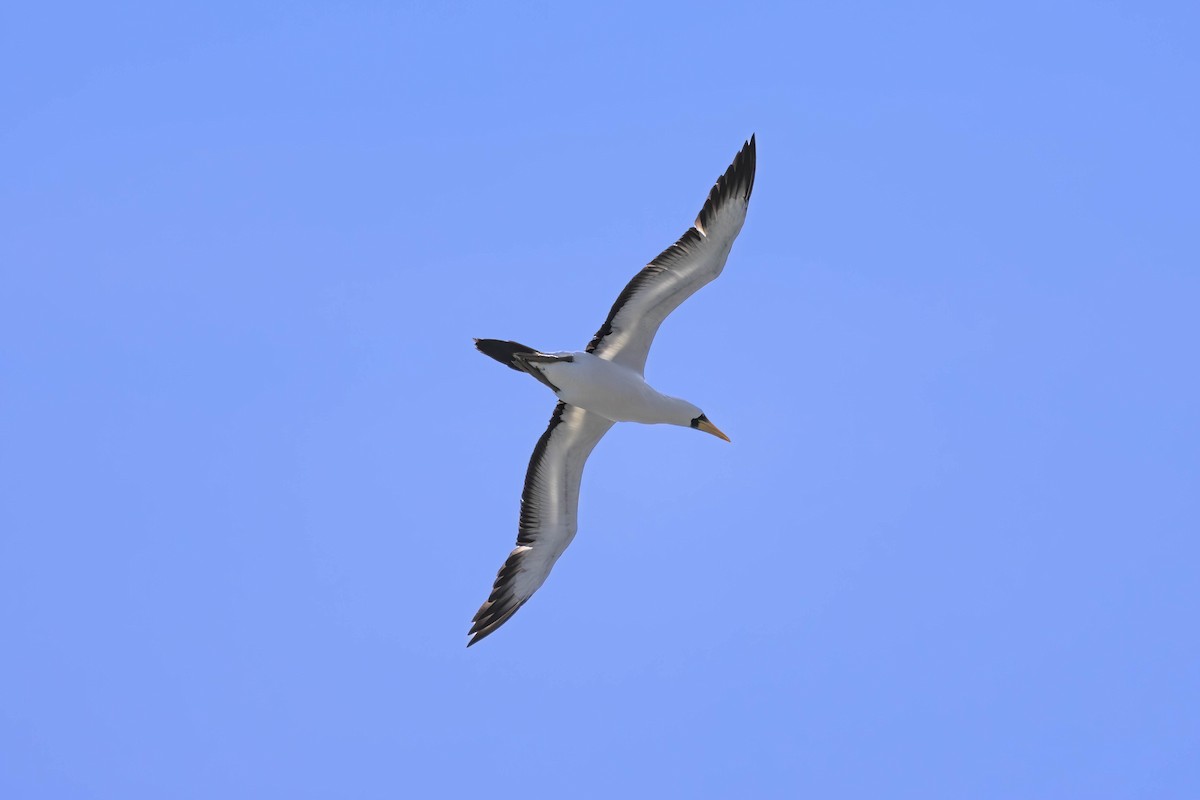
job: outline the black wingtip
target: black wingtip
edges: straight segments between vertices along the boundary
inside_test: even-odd
[[[753,132],[751,136],[744,144],[724,177],[734,186],[744,186],[744,199],[748,201],[752,192],[756,171],[756,136]]]
[[[736,155],[725,173],[718,178],[697,218],[697,226],[702,232],[710,225],[712,218],[723,205],[736,198],[740,198],[743,203],[748,203],[753,189],[756,170],[756,138],[753,133]]]
[[[493,593],[494,600],[490,599],[484,603],[476,614],[471,628],[467,634],[472,637],[467,643],[467,647],[471,646],[485,638],[495,631],[510,619],[524,604],[525,600],[516,601],[512,596],[496,595],[506,589],[499,585],[506,571],[502,569],[497,581],[498,587]],[[509,567],[506,562],[505,568]]]
[[[471,638],[467,643],[466,647],[470,648],[497,630],[508,618],[507,616],[503,621],[489,627],[476,633],[470,634]]]

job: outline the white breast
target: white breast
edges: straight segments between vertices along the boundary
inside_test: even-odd
[[[648,385],[640,374],[634,369],[582,352],[561,355],[571,355],[574,360],[541,365],[542,372],[558,389],[558,397],[568,404],[575,405],[614,421],[631,421],[651,424],[673,422],[678,415],[677,400],[661,394]]]

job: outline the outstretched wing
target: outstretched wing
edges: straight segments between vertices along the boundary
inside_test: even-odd
[[[655,334],[665,317],[701,287],[716,278],[722,271],[733,243],[743,226],[754,181],[756,162],[756,144],[753,136],[744,145],[726,172],[717,180],[693,226],[673,245],[663,252],[632,279],[618,297],[607,318],[586,349],[598,357],[617,362],[642,372]]]
[[[500,569],[489,598],[480,608],[473,619],[468,647],[486,637],[510,618],[544,582],[556,561],[573,539],[577,530],[578,499],[583,467],[591,451],[614,422],[580,408],[560,402],[556,407],[545,432],[536,445],[529,464],[522,496],[519,530],[516,546]]]

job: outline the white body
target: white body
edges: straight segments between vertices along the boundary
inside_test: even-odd
[[[557,396],[564,402],[587,410],[615,422],[636,422],[648,424],[673,424],[686,426],[702,413],[700,409],[687,401],[660,393],[650,386],[638,371],[618,363],[603,359],[586,352],[555,353],[572,360],[533,365],[558,389]]]

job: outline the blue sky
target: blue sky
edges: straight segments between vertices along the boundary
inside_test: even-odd
[[[647,797],[1193,798],[1200,795],[1200,589],[1200,370],[1198,12],[1185,3],[374,4],[9,4],[0,19],[0,383],[0,794],[6,798]],[[553,407],[546,389],[474,353],[471,336],[512,338],[547,349],[582,348],[629,277],[689,225],[712,182],[752,131],[758,135],[759,173],[749,217],[724,274],[667,320],[646,369],[654,385],[700,404],[734,444],[674,428],[618,425],[598,447],[585,475],[578,538],[541,591],[505,628],[467,651],[466,629],[514,538],[524,464]]]

